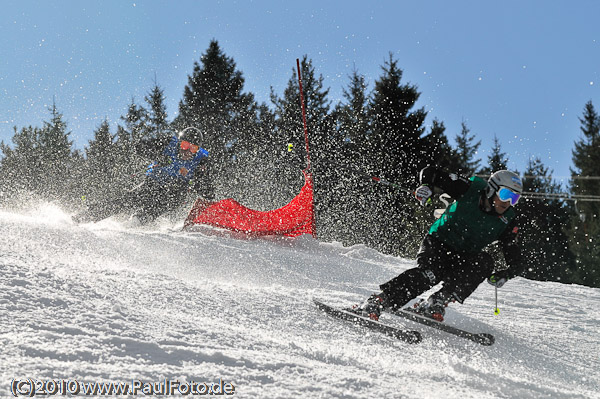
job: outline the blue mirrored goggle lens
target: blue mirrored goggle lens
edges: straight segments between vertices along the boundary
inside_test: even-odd
[[[504,187],[501,187],[498,192],[498,196],[501,201],[510,201],[512,206],[513,205],[517,204],[519,200],[521,195],[516,193],[515,193],[509,189]]]

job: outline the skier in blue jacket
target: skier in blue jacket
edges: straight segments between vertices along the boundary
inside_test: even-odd
[[[362,306],[354,306],[353,311],[377,321],[383,309],[400,309],[410,301],[439,283],[443,282],[443,286],[426,300],[416,304],[413,311],[442,322],[448,303],[457,301],[461,304],[485,280],[499,288],[509,279],[518,275],[524,267],[517,238],[519,230],[516,221],[514,208],[522,193],[522,182],[518,175],[506,170],[497,171],[487,181],[475,176],[469,179],[434,167],[425,167],[420,174],[421,186],[416,189],[415,198],[423,205],[429,203],[434,192],[449,194],[455,200],[433,224],[424,238],[417,256],[417,267],[408,270],[380,286],[381,293],[371,295]],[[482,250],[495,241],[499,242],[509,269],[498,270],[491,256]]]
[[[153,162],[148,166],[144,182],[130,191],[124,197],[91,206],[84,212],[72,217],[75,222],[83,222],[98,221],[118,213],[126,211],[133,211],[136,218],[143,224],[153,220],[165,212],[180,205],[188,191],[195,191],[207,199],[213,199],[212,186],[210,180],[207,161],[208,157],[208,151],[188,141],[181,134],[173,137],[163,151],[166,162]]]
[[[208,156],[208,151],[185,140],[180,141],[177,137],[173,136],[163,152],[169,159],[168,165],[159,166],[157,163],[150,164],[146,173],[151,179],[161,184],[169,183],[173,180],[179,180],[189,182],[191,179],[195,170],[202,160]]]

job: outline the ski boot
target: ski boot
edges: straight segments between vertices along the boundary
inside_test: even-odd
[[[425,317],[433,319],[439,322],[444,322],[445,309],[448,305],[448,302],[442,299],[440,295],[434,294],[426,300],[421,299],[420,301],[414,304],[412,309],[409,309],[417,314],[421,315]]]
[[[353,305],[350,311],[359,315],[367,317],[373,320],[378,321],[382,311],[387,305],[387,299],[384,293],[378,294],[373,294],[361,305]]]

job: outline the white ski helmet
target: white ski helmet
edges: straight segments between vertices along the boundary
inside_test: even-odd
[[[523,191],[523,186],[521,178],[515,173],[507,170],[501,170],[492,174],[488,181],[488,185],[486,189],[486,194],[488,198],[492,198],[498,191],[501,187],[505,187],[509,189],[515,193],[521,195]]]
[[[195,144],[201,144],[203,137],[201,130],[197,128],[190,126],[178,132],[177,138],[181,141],[188,141]]]

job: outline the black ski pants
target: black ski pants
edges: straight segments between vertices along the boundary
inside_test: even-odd
[[[443,288],[436,294],[448,301],[455,299],[461,303],[476,290],[480,283],[494,272],[494,261],[488,253],[482,252],[472,254],[455,251],[436,238],[430,235],[426,235],[417,254],[417,267],[406,271],[380,286],[386,296],[391,307],[403,307],[408,302],[437,284],[443,281]]]

